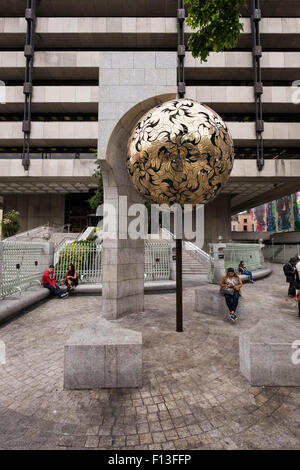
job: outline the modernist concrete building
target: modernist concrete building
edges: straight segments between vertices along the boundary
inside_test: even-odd
[[[137,120],[147,101],[153,105],[176,96],[177,84],[177,0],[111,0],[107,1],[85,0],[37,0],[32,98],[30,166],[27,171],[22,164],[24,102],[23,85],[25,78],[26,59],[24,53],[28,20],[25,19],[26,0],[7,0],[0,13],[0,80],[5,83],[6,99],[0,106],[0,192],[3,209],[13,208],[20,211],[22,228],[28,229],[47,222],[58,224],[71,223],[73,231],[80,231],[87,223],[88,207],[86,201],[96,182],[92,175],[95,167],[95,151],[103,159],[102,152],[108,147],[110,135],[124,114],[135,108]],[[218,54],[212,53],[206,63],[202,63],[187,51],[185,59],[186,97],[196,99],[216,110],[226,121],[234,139],[236,150],[236,157],[230,181],[219,197],[206,207],[206,241],[215,241],[220,234],[225,241],[231,238],[231,215],[300,189],[300,121],[296,81],[300,79],[300,2],[296,0],[261,0],[261,14],[260,29],[262,49],[261,68],[263,87],[264,150],[265,162],[263,169],[258,171],[256,159],[256,133],[251,24],[251,2],[241,11],[244,27],[236,49]],[[132,113],[130,122],[134,125],[135,117]],[[190,31],[186,26],[186,41]]]

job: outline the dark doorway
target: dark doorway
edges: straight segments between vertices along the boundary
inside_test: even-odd
[[[65,223],[71,225],[70,229],[72,233],[73,232],[80,232],[88,226],[89,222],[89,214],[91,213],[91,209],[87,201],[90,196],[89,193],[71,193],[66,195],[65,202]]]

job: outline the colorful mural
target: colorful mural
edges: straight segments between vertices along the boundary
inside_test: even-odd
[[[277,228],[276,223],[276,206],[275,201],[272,201],[266,204],[267,220],[267,231],[274,232],[275,232]]]
[[[293,201],[294,217],[295,231],[300,231],[300,192],[298,192],[293,195]]]
[[[251,213],[255,232],[263,232],[268,231],[272,232],[291,231],[300,231],[300,192],[296,193],[262,205],[255,208],[251,209]]]

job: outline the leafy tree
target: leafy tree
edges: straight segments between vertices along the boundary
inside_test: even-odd
[[[101,171],[100,161],[98,159],[96,163],[96,168],[93,174],[98,180],[98,184],[96,190],[94,191],[94,195],[89,198],[87,202],[89,203],[90,207],[94,210],[96,210],[99,205],[103,203],[103,183]]]
[[[245,2],[245,0],[183,0],[187,6],[188,14],[186,21],[191,28],[198,30],[191,34],[188,43],[189,50],[192,52],[193,57],[199,57],[202,62],[206,62],[211,51],[218,52],[224,51],[224,49],[231,49],[235,47],[239,36],[244,27],[240,22],[240,16],[239,9]]]

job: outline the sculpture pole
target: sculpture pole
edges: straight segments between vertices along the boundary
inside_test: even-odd
[[[185,11],[183,3],[183,0],[178,0],[177,11],[177,20],[178,42],[177,54],[178,56],[178,84],[177,82],[178,90],[178,98],[184,98],[185,96],[184,65],[185,51],[184,27],[185,21]],[[176,332],[183,332],[183,312],[182,289],[182,239],[176,239]],[[180,159],[180,153],[178,153],[179,161]]]
[[[194,205],[207,203],[219,194],[229,178],[233,166],[234,154],[232,139],[226,125],[220,116],[209,108],[193,100],[181,98],[177,98],[164,103],[148,111],[136,124],[128,141],[127,154],[127,168],[129,177],[136,190],[147,200],[153,203],[171,206],[177,204],[184,208],[185,204]],[[176,331],[183,332],[182,277],[182,235],[176,230]]]
[[[176,239],[176,332],[183,332],[183,312],[182,289],[182,239]]]

